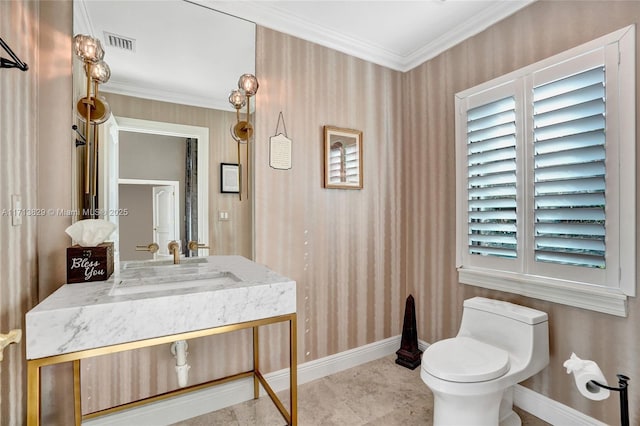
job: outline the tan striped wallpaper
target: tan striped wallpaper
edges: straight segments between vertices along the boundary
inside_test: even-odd
[[[401,74],[396,72],[287,35],[259,27],[257,33],[257,52],[256,69],[260,84],[257,102],[255,181],[255,240],[256,260],[297,281],[299,325],[299,362],[309,361],[399,334],[405,295],[401,280],[401,207],[402,181]],[[323,128],[324,124],[363,131],[363,190],[323,189]],[[292,169],[287,171],[269,168],[268,138],[274,135],[280,111],[292,142]]]
[[[603,403],[590,401],[580,395],[562,365],[574,350],[582,358],[596,360],[611,383],[616,383],[615,373],[622,372],[632,377],[640,377],[640,365],[638,361],[640,304],[636,298],[630,298],[628,319],[458,284],[455,266],[454,98],[455,93],[639,21],[640,17],[640,3],[636,1],[539,1],[411,71],[403,76],[403,93],[409,104],[403,111],[406,144],[403,150],[403,245],[406,249],[406,289],[416,297],[419,337],[429,342],[453,336],[456,332],[460,320],[462,301],[467,298],[480,295],[516,302],[548,312],[550,320],[551,366],[524,384],[534,390],[610,424],[619,424],[618,396],[614,395]],[[632,425],[640,422],[640,394],[631,392]]]
[[[419,337],[429,342],[454,335],[458,326],[462,299],[478,294],[514,301],[549,312],[551,324],[551,366],[525,384],[531,388],[610,424],[618,423],[617,398],[595,403],[582,398],[560,365],[572,351],[599,362],[608,378],[622,371],[633,378],[639,376],[638,299],[631,299],[629,318],[621,318],[457,284],[454,261],[454,202],[453,93],[638,21],[640,12],[637,2],[585,2],[539,1],[404,75],[262,27],[257,31],[257,73],[261,85],[258,97],[255,145],[254,243],[256,260],[298,281],[299,362],[310,361],[400,333],[405,297],[413,293],[417,303]],[[70,144],[71,99],[55,90],[71,90],[70,59],[71,2],[0,2],[0,21],[9,34],[25,35],[11,45],[31,60],[50,61],[36,74],[0,71],[0,166],[0,201],[4,207],[11,191],[20,191],[26,200],[70,207]],[[0,265],[1,329],[14,327],[34,299],[37,287],[44,298],[64,280],[64,219],[39,221],[37,226],[29,221],[17,231],[0,218]],[[171,357],[167,348],[121,356],[117,368],[136,375],[118,377],[106,387],[103,383],[110,360],[83,364],[84,388],[100,402],[85,402],[85,411],[174,387]],[[364,188],[360,190],[327,190],[322,188],[322,125],[354,128],[364,132]],[[214,340],[189,342],[193,377],[206,378],[223,375],[248,363],[241,346],[251,337],[230,335]],[[24,412],[24,355],[13,348],[12,360],[1,365],[0,414],[3,424],[21,424]],[[56,371],[48,373],[43,383],[46,424],[69,424],[71,395],[65,376]],[[268,167],[268,138],[274,133],[279,111],[283,112],[289,137],[293,140],[293,168],[288,172]],[[263,363],[269,369],[283,368],[286,358],[284,330],[274,326],[265,334],[263,354],[272,353]],[[640,420],[640,394],[631,392],[632,424]],[[18,146],[13,139],[27,141]]]
[[[37,102],[38,66],[36,50],[39,35],[37,22],[39,9],[35,3],[0,2],[0,35],[22,61],[26,62],[30,69],[27,73],[16,69],[0,69],[0,210],[11,209],[11,194],[21,194],[23,208],[35,208],[37,204],[35,189],[36,182]],[[6,333],[11,329],[24,328],[23,314],[35,304],[37,291],[36,240],[36,218],[24,216],[22,226],[12,226],[10,213],[0,214],[0,333]],[[26,366],[23,340],[20,345],[11,345],[4,350],[4,359],[0,365],[0,423],[10,425],[22,424],[26,410]],[[10,58],[1,48],[0,56]]]

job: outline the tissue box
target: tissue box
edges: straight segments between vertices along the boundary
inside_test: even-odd
[[[77,245],[67,248],[67,283],[76,283],[107,280],[113,272],[114,268],[113,251],[113,242],[106,242],[94,247],[84,247]]]

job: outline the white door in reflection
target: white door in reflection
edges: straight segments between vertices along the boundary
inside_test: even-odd
[[[178,225],[179,209],[179,190],[178,181],[172,185],[154,186],[152,191],[153,197],[153,241],[157,242],[160,247],[159,251],[155,255],[156,258],[164,258],[172,256],[168,251],[168,244],[174,240],[180,242]]]
[[[145,260],[171,258],[167,244],[173,240],[180,241],[180,182],[172,180],[123,179],[119,179],[119,199],[127,213],[119,218],[120,230],[121,260]],[[159,244],[159,251],[153,254],[147,251],[137,251],[135,246],[145,246],[152,242]]]

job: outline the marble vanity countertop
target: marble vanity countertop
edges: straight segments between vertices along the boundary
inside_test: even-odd
[[[27,359],[34,359],[140,340],[278,316],[296,312],[296,282],[280,275],[261,265],[240,256],[209,256],[206,263],[209,268],[232,273],[239,281],[227,281],[215,286],[113,295],[112,289],[116,280],[123,279],[116,273],[106,281],[75,284],[65,284],[26,314],[26,345]]]

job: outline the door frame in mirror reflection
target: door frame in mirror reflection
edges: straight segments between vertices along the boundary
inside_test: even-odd
[[[209,240],[209,190],[209,129],[204,127],[185,125],[116,116],[102,127],[101,141],[105,141],[101,147],[98,183],[98,190],[99,196],[98,205],[106,214],[104,218],[118,225],[120,212],[126,211],[118,205],[117,184],[119,179],[117,141],[119,132],[130,132],[198,139],[198,154],[197,158],[198,178],[197,192],[198,200],[198,242],[210,247]],[[117,228],[112,237],[114,241],[114,260],[118,265],[120,260],[119,238]],[[198,255],[208,255],[204,248],[198,251]],[[152,242],[143,241],[139,244],[147,244]]]

